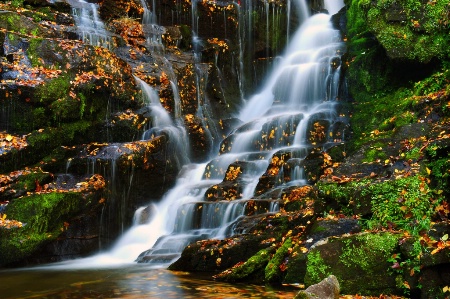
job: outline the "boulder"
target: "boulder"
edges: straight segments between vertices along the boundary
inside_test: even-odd
[[[305,290],[299,292],[293,299],[339,299],[340,287],[339,283],[337,279],[334,275],[330,275],[319,283],[310,286]]]
[[[395,294],[400,292],[396,283],[396,277],[393,273],[389,272],[391,265],[388,260],[394,253],[398,252],[399,248],[398,243],[400,236],[390,233],[361,233],[349,236],[331,237],[325,240],[319,241],[312,246],[308,254],[306,275],[304,280],[306,285],[311,285],[320,281],[331,274],[335,275],[341,285],[343,293],[352,294],[372,294],[376,295],[381,294]]]

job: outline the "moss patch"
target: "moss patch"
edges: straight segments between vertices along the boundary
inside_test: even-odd
[[[81,193],[70,192],[64,193],[55,193],[35,194],[12,201],[7,207],[5,212],[8,216],[8,218],[20,221],[24,224],[24,228],[20,228],[8,230],[0,229],[0,264],[5,265],[25,258],[31,254],[48,241],[56,239],[59,233],[65,229],[64,222],[81,210],[87,203]]]

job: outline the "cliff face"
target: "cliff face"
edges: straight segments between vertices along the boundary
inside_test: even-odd
[[[161,197],[173,184],[189,150],[191,161],[203,161],[213,152],[226,153],[233,142],[231,131],[240,121],[233,117],[242,105],[242,101],[260,85],[275,56],[281,52],[300,19],[282,1],[208,2],[155,1],[148,7],[140,1],[94,1],[108,34],[102,48],[92,44],[94,38],[82,30],[75,10],[86,8],[77,1],[58,2],[16,0],[0,4],[0,225],[0,266],[14,266],[86,256],[108,246],[131,222],[136,208]],[[170,268],[193,271],[217,271],[216,279],[274,283],[315,283],[331,274],[336,275],[344,292],[364,294],[409,293],[424,298],[444,298],[443,287],[449,285],[448,203],[450,58],[449,19],[449,1],[348,1],[345,8],[332,18],[333,25],[340,30],[347,49],[339,63],[342,70],[338,112],[341,118],[331,126],[320,119],[310,124],[307,139],[320,146],[330,131],[338,141],[334,147],[310,151],[302,164],[309,186],[289,186],[281,184],[290,182],[298,152],[280,151],[271,156],[267,169],[259,180],[253,200],[247,204],[244,218],[236,223],[235,231],[243,233],[221,241],[209,240],[191,244]],[[239,200],[246,174],[253,171],[250,163],[236,162],[219,171],[212,161],[205,176],[222,173],[224,180],[205,191],[207,202]],[[179,147],[176,135],[166,130],[149,132],[161,115],[167,115],[186,129],[189,147]],[[255,147],[264,151],[274,147],[276,126],[268,124]],[[266,214],[268,201],[278,201],[280,213]],[[152,103],[142,86],[149,86],[159,103]],[[289,139],[293,133],[286,131],[276,139]],[[313,11],[321,10],[321,3],[310,2]]]

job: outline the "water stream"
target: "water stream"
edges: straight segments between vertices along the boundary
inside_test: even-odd
[[[330,15],[321,13],[311,16],[305,0],[295,0],[294,3],[299,19],[304,21],[294,34],[289,37],[289,44],[282,57],[278,57],[261,90],[246,101],[238,116],[243,122],[220,143],[219,153],[208,162],[200,164],[189,164],[189,142],[178,112],[174,121],[161,105],[157,92],[142,80],[135,78],[144,96],[152,123],[141,138],[145,140],[164,134],[168,136],[173,151],[179,153],[177,162],[181,170],[174,188],[168,191],[160,201],[149,208],[152,212],[148,222],[137,221],[116,243],[110,251],[87,259],[77,261],[75,267],[95,267],[114,264],[131,263],[139,256],[139,262],[153,263],[157,267],[165,266],[177,259],[186,245],[197,240],[229,237],[234,234],[233,224],[245,215],[247,203],[255,198],[267,207],[265,213],[276,213],[279,208],[278,201],[258,198],[255,193],[260,178],[266,171],[273,156],[282,151],[291,153],[291,169],[282,169],[277,176],[275,186],[301,186],[307,184],[303,163],[311,148],[324,148],[333,142],[332,134],[333,128],[339,117],[335,111],[340,65],[340,56],[344,49],[339,32],[331,27]],[[97,15],[97,7],[82,0],[71,0],[74,15],[84,40],[92,44],[109,46],[108,35]],[[219,186],[232,163],[245,163],[240,174],[240,191],[232,201],[224,200],[210,201],[205,194],[213,186]],[[206,118],[202,105],[207,105],[207,99],[203,98],[201,82],[206,82],[200,63],[198,48],[201,42],[197,35],[198,29],[197,1],[192,1],[192,19],[193,45],[196,68],[199,108],[196,115],[202,120]],[[156,23],[155,12],[148,9],[147,3],[143,0],[145,13],[142,22],[147,32],[149,45],[161,45],[157,38],[161,33]],[[275,19],[281,13],[267,3],[265,8],[267,27],[266,37],[269,42],[269,17]],[[342,1],[325,1],[328,12],[335,13],[343,5]],[[312,138],[311,132],[315,129],[322,138]],[[176,86],[176,78],[171,78],[171,87]],[[139,219],[139,213],[145,207],[138,209],[135,219]],[[69,267],[66,262],[62,267]]]
[[[153,263],[157,265],[166,265],[177,259],[186,245],[196,240],[227,237],[234,233],[231,228],[233,223],[244,215],[246,206],[249,200],[255,197],[254,191],[260,177],[266,170],[273,155],[280,150],[292,152],[297,164],[291,169],[292,175],[289,181],[280,180],[280,184],[302,185],[306,184],[302,162],[311,147],[322,147],[333,142],[328,131],[323,133],[325,137],[320,144],[312,144],[308,137],[308,131],[316,120],[327,124],[330,131],[338,118],[334,109],[340,68],[336,61],[344,47],[338,31],[332,28],[327,14],[317,14],[308,18],[292,37],[285,54],[278,61],[260,92],[249,99],[239,116],[245,123],[237,128],[222,142],[220,154],[207,163],[185,165],[180,174],[176,184],[154,208],[153,218],[146,224],[137,223],[121,238],[110,252],[97,257],[97,260],[108,259],[124,262],[132,262],[140,252],[144,252],[138,259],[142,262]],[[250,166],[242,175],[242,193],[233,201],[209,201],[205,199],[205,192],[213,185],[220,184],[229,165],[238,161],[244,161]],[[267,203],[269,213],[278,211],[278,203],[271,201]],[[193,25],[195,34],[196,22],[195,9],[193,9]],[[299,1],[296,5],[301,9],[305,9],[305,2]],[[152,109],[156,114],[159,108],[151,104]]]
[[[100,18],[98,12],[98,4],[92,3],[87,2],[83,0],[68,0],[68,2],[72,8],[72,14],[75,20],[82,41],[88,44],[95,46],[99,46],[110,49],[112,45],[111,44],[111,34],[107,31],[103,22]]]

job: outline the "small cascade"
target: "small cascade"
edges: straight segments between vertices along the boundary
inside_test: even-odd
[[[163,52],[164,48],[162,42],[162,35],[166,32],[164,27],[158,25],[156,16],[155,7],[156,7],[155,0],[152,0],[152,7],[151,5],[152,10],[150,10],[147,4],[147,0],[141,0],[141,4],[144,11],[142,19],[142,23],[143,29],[146,39],[147,47],[152,50],[159,52]]]
[[[187,136],[186,130],[180,120],[176,119],[177,124],[173,122],[169,114],[162,106],[157,92],[152,87],[142,80],[136,77],[135,78],[143,93],[144,100],[147,106],[148,111],[145,115],[151,119],[151,122],[149,127],[143,134],[142,140],[147,140],[152,139],[158,136],[165,135],[167,136],[169,141],[168,150],[177,154],[176,156],[179,161],[174,161],[180,168],[189,162],[189,140]]]
[[[261,176],[268,176],[274,161],[286,160],[273,177],[273,187],[304,186],[308,181],[305,175],[304,165],[312,149],[329,147],[333,142],[329,137],[339,119],[335,110],[340,64],[339,58],[344,49],[339,32],[331,27],[329,14],[318,14],[308,18],[293,36],[284,56],[272,71],[262,90],[250,99],[238,117],[244,122],[222,141],[218,155],[207,163],[185,165],[179,175],[176,184],[154,208],[155,212],[145,224],[139,223],[134,225],[110,252],[112,256],[126,256],[127,260],[134,259],[133,253],[145,248],[136,261],[160,265],[170,263],[177,259],[186,245],[197,240],[229,237],[244,232],[238,222],[244,216],[279,212],[280,201],[259,196],[260,192],[259,184]],[[173,125],[161,115],[159,99],[149,86],[137,79],[148,98],[149,113],[154,122],[149,134],[153,135]],[[194,44],[200,42],[196,36],[196,2],[192,1],[192,19],[194,31]],[[305,1],[297,1],[296,6],[305,9]]]
[[[104,24],[100,18],[98,14],[98,5],[94,3],[89,3],[83,0],[68,0],[68,2],[72,8],[72,14],[74,18],[79,32],[83,42],[95,46],[103,47],[111,50],[112,44],[111,34],[105,29]]]

